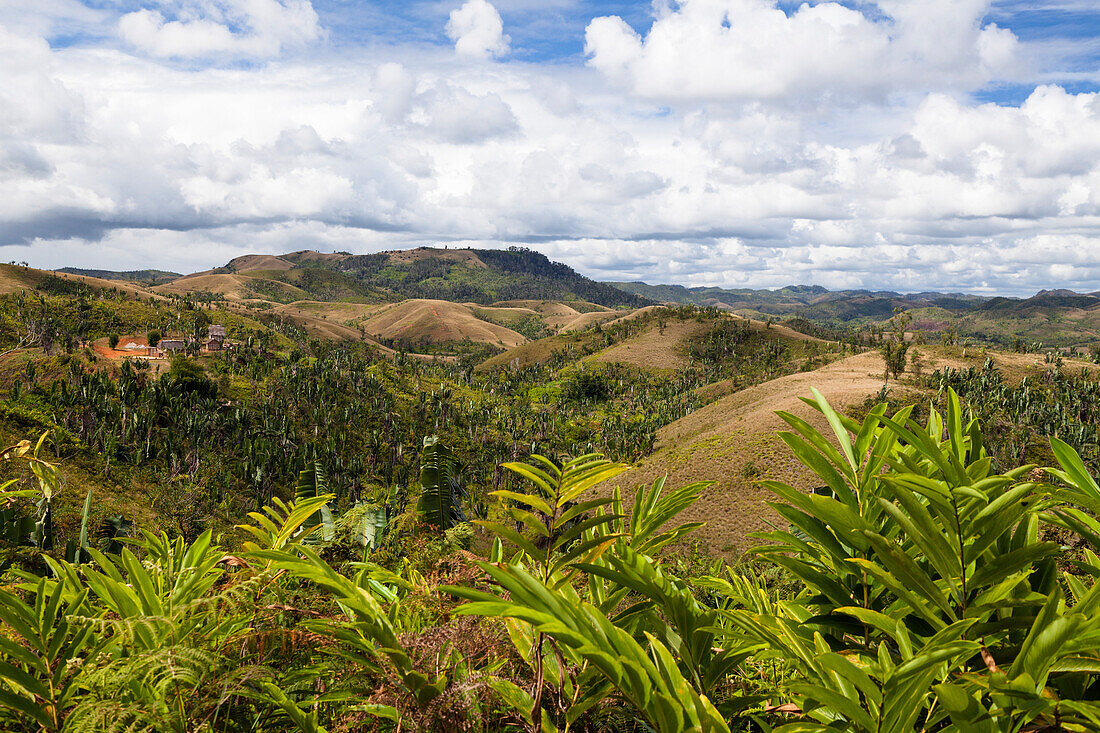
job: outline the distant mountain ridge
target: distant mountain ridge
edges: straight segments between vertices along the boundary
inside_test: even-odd
[[[811,319],[848,321],[860,318],[890,316],[895,307],[910,308],[933,305],[951,310],[964,309],[988,301],[988,297],[955,293],[926,292],[906,294],[891,291],[851,290],[831,291],[819,285],[794,285],[772,290],[766,289],[731,289],[704,286],[688,288],[680,285],[650,285],[640,282],[609,282],[613,287],[660,302],[688,303],[703,306],[712,306],[730,310],[749,310],[768,315],[797,315]]]

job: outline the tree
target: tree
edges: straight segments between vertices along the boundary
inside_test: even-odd
[[[200,364],[182,355],[176,355],[171,358],[169,371],[167,376],[177,382],[181,390],[185,392],[195,392],[206,398],[214,398],[217,394],[217,385],[207,377],[205,370]]]
[[[194,328],[194,337],[200,340],[206,337],[207,333],[207,328],[211,323],[210,316],[204,311],[198,309],[195,313]]]
[[[120,338],[117,333],[111,333],[108,338],[108,344],[111,349],[115,349],[118,345]]]
[[[147,334],[147,343],[149,347],[156,347],[161,339],[161,335],[159,331],[155,330],[150,330]]]
[[[880,348],[885,361],[884,382],[887,382],[891,374],[896,380],[905,370],[907,353],[910,345],[906,338],[906,331],[913,317],[899,308],[895,308],[893,317],[887,322],[890,332],[883,342]]]

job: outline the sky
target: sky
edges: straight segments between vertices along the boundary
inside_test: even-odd
[[[853,0],[842,2],[767,0],[656,0],[652,2],[548,0],[0,0],[0,259],[46,268],[165,269],[188,273],[220,265],[239,254],[309,249],[363,253],[420,246],[531,247],[596,279],[742,287],[818,284],[828,287],[1029,295],[1040,289],[1100,290],[1100,3],[1095,0]]]

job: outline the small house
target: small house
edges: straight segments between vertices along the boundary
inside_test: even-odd
[[[159,341],[158,348],[164,353],[182,353],[186,351],[187,347],[186,340],[179,338],[173,338],[169,339],[163,339]]]
[[[206,340],[203,343],[203,349],[209,352],[219,351],[223,349],[226,336],[226,330],[224,326],[216,324],[208,326],[208,332]]]

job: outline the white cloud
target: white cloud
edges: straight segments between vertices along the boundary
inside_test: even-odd
[[[285,49],[303,46],[319,39],[323,33],[318,17],[309,0],[186,0],[182,3],[162,3],[166,9],[173,7],[173,19],[167,18],[160,10],[145,8],[123,15],[118,22],[118,35],[134,48],[154,56],[174,58],[209,58],[219,54],[244,57],[265,58],[276,56]]]
[[[128,52],[97,44],[53,49],[30,24],[0,32],[0,257],[42,265],[159,266],[182,270],[204,269],[247,251],[276,252],[307,247],[364,251],[455,241],[483,247],[526,243],[600,278],[736,286],[779,286],[795,282],[908,289],[1033,291],[1042,286],[1097,290],[1100,265],[1100,96],[1046,84],[1017,105],[976,104],[963,91],[1018,60],[1013,39],[994,26],[980,27],[981,1],[912,3],[937,18],[924,19],[906,3],[881,3],[894,28],[883,40],[884,21],[825,2],[776,16],[760,1],[712,3],[695,0],[668,9],[643,39],[618,20],[596,19],[588,29],[601,37],[589,68],[519,62],[457,63],[450,48],[389,47],[225,65],[164,61],[156,51]],[[232,57],[273,55],[293,38],[275,23],[231,20],[255,5],[221,0],[163,17],[194,29],[206,21],[230,34],[182,44],[193,51],[228,42]],[[723,48],[724,29],[710,17],[720,4],[777,44],[774,56],[735,78],[693,79],[676,88],[677,75],[706,71],[708,43],[733,64],[749,51]],[[812,70],[790,40],[823,24],[852,45]],[[701,48],[659,79],[640,80],[639,69],[691,41]],[[870,57],[894,69],[906,59],[916,66],[898,81],[887,80]],[[283,39],[260,54],[250,36]]]
[[[466,0],[465,4],[451,12],[446,27],[446,33],[455,45],[457,55],[480,59],[503,55],[508,51],[510,40],[503,32],[503,22],[496,8],[486,0]]]
[[[1008,29],[979,25],[990,0],[880,0],[876,6],[888,16],[880,19],[834,2],[805,3],[789,14],[779,8],[776,0],[684,0],[660,14],[644,38],[617,16],[596,18],[587,26],[585,46],[591,65],[643,97],[676,100],[785,100],[799,102],[884,100],[893,94],[955,89],[970,90],[1017,69],[1016,38]]]

